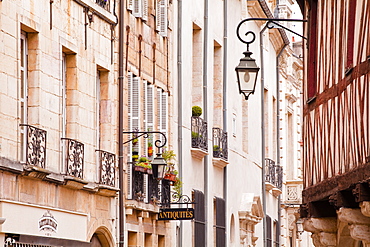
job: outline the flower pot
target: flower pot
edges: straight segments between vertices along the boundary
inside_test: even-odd
[[[143,172],[146,172],[146,168],[140,166],[136,166],[134,167],[135,171],[141,172],[145,173]]]
[[[153,147],[148,147],[148,155],[150,158],[153,154]]]
[[[176,180],[176,175],[174,174],[166,173],[164,179],[175,182]]]

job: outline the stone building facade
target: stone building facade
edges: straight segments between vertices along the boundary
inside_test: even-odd
[[[39,246],[115,246],[116,211],[117,175],[115,169],[115,155],[117,148],[116,128],[117,123],[116,110],[117,106],[114,57],[116,48],[113,42],[116,20],[113,1],[17,1],[0,1],[1,70],[0,108],[0,157],[0,216],[4,221],[0,226],[0,246],[30,246],[35,243]]]

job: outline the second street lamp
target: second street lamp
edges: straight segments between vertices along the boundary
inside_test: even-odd
[[[239,92],[243,94],[244,94],[246,100],[248,100],[249,95],[254,93],[257,79],[257,76],[260,69],[257,65],[255,61],[255,59],[251,58],[252,52],[249,51],[249,44],[253,43],[255,39],[255,34],[250,31],[245,34],[247,35],[252,33],[253,37],[254,38],[250,41],[242,41],[247,44],[247,51],[243,53],[246,56],[242,58],[241,57],[239,65],[235,68],[237,75],[237,80],[239,88]]]

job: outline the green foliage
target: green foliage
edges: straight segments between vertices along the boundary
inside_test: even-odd
[[[173,150],[167,150],[163,152],[162,155],[163,159],[165,160],[167,164],[172,163],[176,160],[176,158],[175,160],[176,155]]]
[[[202,115],[202,108],[199,106],[193,106],[192,109],[192,116],[194,117],[198,117]]]

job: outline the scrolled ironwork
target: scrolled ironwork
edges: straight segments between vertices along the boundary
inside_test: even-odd
[[[202,118],[198,117],[193,117],[191,118],[192,124],[191,126],[192,148],[197,148],[201,149],[205,151],[208,151],[208,140],[207,123]]]
[[[95,150],[100,153],[99,154],[99,158],[100,176],[99,183],[102,184],[114,187],[115,185],[115,154],[100,150]]]
[[[76,140],[67,138],[63,138],[61,139],[66,141],[66,158],[65,156],[66,164],[66,174],[72,176],[83,179],[84,152],[84,144]]]
[[[110,0],[97,0],[95,1],[96,3],[97,4],[103,8],[108,11],[110,11]]]
[[[47,131],[30,125],[23,124],[19,125],[26,128],[26,138],[27,136],[26,145],[26,164],[31,166],[35,166],[43,168],[45,168],[46,152],[46,143]]]
[[[275,163],[276,162],[272,160],[267,158],[265,160],[265,181],[270,183],[277,187],[277,188],[281,190],[282,189],[283,177],[283,168]]]
[[[226,160],[228,159],[228,145],[227,132],[224,131],[220,128],[213,128],[213,157],[218,158],[220,158]]]
[[[163,148],[166,144],[167,143],[167,139],[166,135],[162,132],[158,131],[132,131],[130,132],[121,132],[124,134],[134,134],[134,137],[123,143],[124,144],[131,142],[136,139],[141,138],[139,137],[149,138],[150,136],[150,134],[158,134],[162,135],[164,140],[163,141],[159,139],[154,141],[155,147],[159,148]]]

